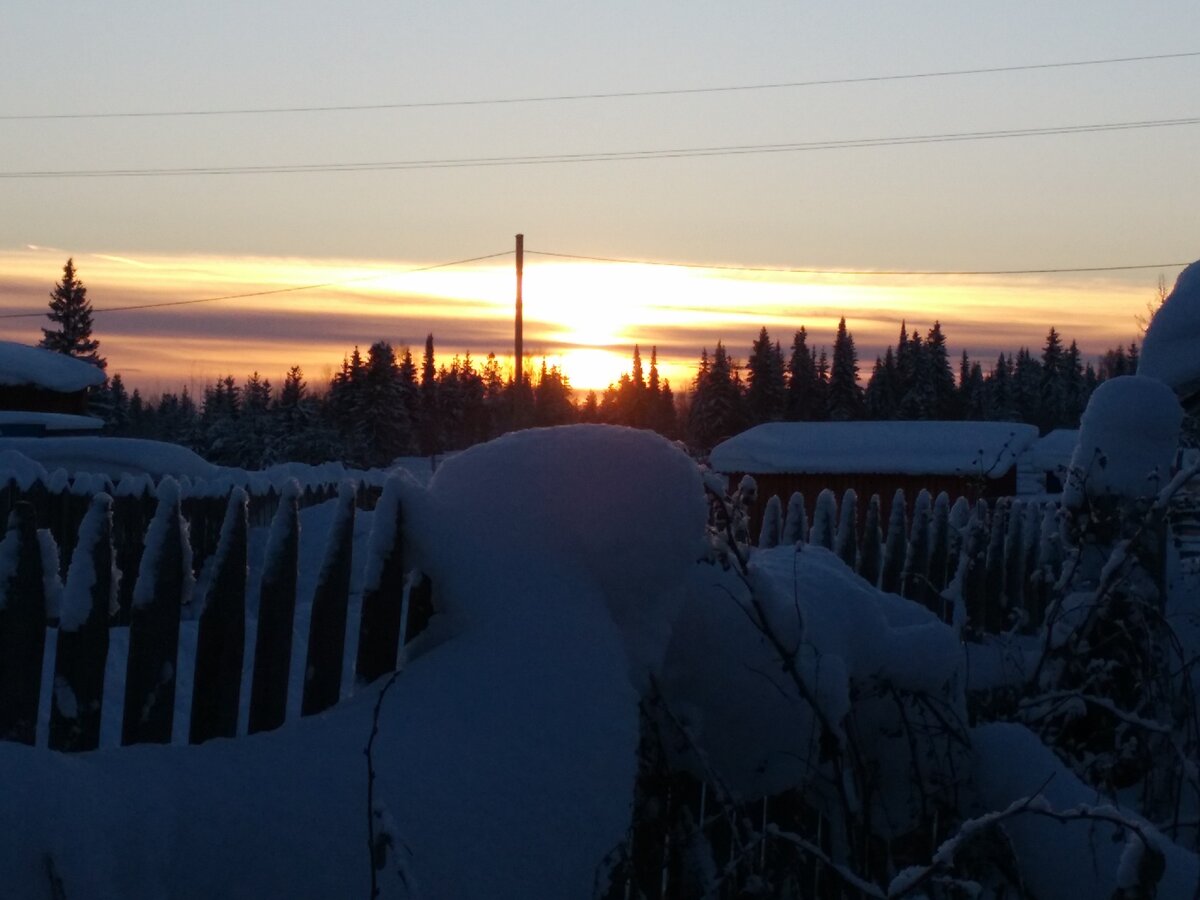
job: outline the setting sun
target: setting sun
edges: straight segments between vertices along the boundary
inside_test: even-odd
[[[877,350],[895,339],[901,320],[922,328],[940,319],[955,346],[987,360],[999,348],[1037,344],[1051,324],[1077,340],[1087,355],[1131,339],[1152,288],[1126,280],[963,277],[951,280],[919,276],[815,275],[552,260],[532,256],[525,259],[525,366],[559,365],[577,391],[602,390],[630,368],[633,347],[639,344],[647,371],[651,347],[657,347],[659,372],[679,391],[690,384],[700,350],[722,340],[735,358],[742,360],[761,326],[786,348],[795,329],[806,325],[813,346],[829,345],[839,317],[846,316],[866,371]],[[253,370],[278,381],[291,365],[300,365],[315,384],[325,382],[347,353],[382,339],[419,354],[427,334],[435,334],[438,364],[469,351],[479,361],[490,352],[511,372],[515,277],[511,260],[498,259],[464,267],[408,272],[415,265],[399,262],[109,254],[84,254],[75,263],[94,300],[97,333],[115,369],[146,391],[200,386],[228,373],[243,378]],[[44,297],[62,261],[58,252],[38,248],[5,253],[5,312],[31,312],[28,318],[7,320],[6,337],[34,342],[40,335]],[[105,312],[108,308],[179,302],[163,308]]]

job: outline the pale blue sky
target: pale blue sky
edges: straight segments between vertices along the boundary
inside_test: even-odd
[[[0,254],[32,244],[67,253],[190,254],[430,262],[502,250],[523,230],[531,247],[601,255],[820,268],[959,269],[1110,265],[1191,260],[1199,256],[1200,125],[1012,140],[709,158],[339,174],[87,179],[0,179]],[[0,17],[0,115],[387,103],[714,86],[911,73],[1200,50],[1200,5],[1193,0],[1158,2],[671,2],[305,2],[81,2],[9,3]],[[751,92],[516,105],[255,116],[38,121],[0,120],[0,171],[321,163],[630,150],[862,138],[1200,116],[1200,57],[1141,63]],[[1113,277],[1148,295],[1157,271]]]
[[[187,251],[338,256],[449,258],[504,246],[518,229],[542,246],[594,252],[803,265],[930,268],[1153,261],[1195,253],[1200,126],[977,143],[722,158],[492,169],[251,177],[2,181],[0,247],[31,243],[78,249]],[[0,29],[0,112],[10,114],[370,103],[702,86],[910,72],[1200,50],[1200,3],[1178,2],[607,3],[129,2],[10,3]],[[1181,117],[1200,115],[1200,58],[1086,68],[732,94],[490,107],[186,119],[0,122],[4,170],[333,162],[761,143]]]

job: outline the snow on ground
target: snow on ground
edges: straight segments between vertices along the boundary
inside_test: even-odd
[[[855,422],[796,423],[778,422],[756,426],[716,446],[709,457],[713,470],[725,473],[884,473],[981,475],[998,479],[1014,465],[1019,455],[1038,438],[1037,428],[1027,424],[983,422],[863,421]]]
[[[410,481],[405,484],[406,532],[434,581],[443,641],[413,657],[387,698],[375,751],[378,793],[395,822],[405,866],[425,897],[569,897],[590,895],[598,864],[628,830],[636,765],[637,694],[629,674],[662,652],[675,599],[669,596],[702,547],[704,500],[696,467],[668,442],[648,433],[596,425],[520,433],[467,451],[441,467],[426,491]],[[321,716],[290,722],[277,732],[191,747],[122,747],[69,758],[13,744],[0,745],[0,766],[14,774],[0,799],[0,867],[7,889],[26,897],[50,896],[49,866],[70,897],[346,897],[367,893],[365,748],[378,684]],[[389,896],[405,896],[392,865],[384,879]]]

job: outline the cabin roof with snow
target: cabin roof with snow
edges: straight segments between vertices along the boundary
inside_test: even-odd
[[[62,393],[71,393],[104,383],[105,373],[95,365],[52,351],[8,341],[0,341],[0,385],[27,386]]]
[[[710,464],[717,472],[759,474],[890,474],[1001,478],[1012,469],[1019,455],[1038,439],[1036,426],[1007,422],[926,421],[858,421],[854,422],[784,422],[759,425],[718,445],[710,454]]]
[[[1055,429],[1037,440],[1028,448],[1021,462],[1038,471],[1050,472],[1066,469],[1070,464],[1072,456],[1079,441],[1079,429]]]

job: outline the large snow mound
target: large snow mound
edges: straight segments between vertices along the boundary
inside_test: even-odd
[[[1001,477],[1011,469],[1020,454],[1038,438],[1036,426],[1008,422],[864,421],[860,422],[781,422],[759,425],[720,444],[711,451],[710,464],[717,471],[728,474],[815,473],[873,473]]]
[[[1138,367],[1138,374],[1159,379],[1180,393],[1191,393],[1200,379],[1200,260],[1186,267],[1178,277],[1172,291],[1154,316],[1146,332]]]
[[[822,718],[839,728],[845,724],[855,694],[867,693],[870,685],[884,682],[902,690],[952,697],[963,657],[956,633],[920,604],[877,590],[851,571],[832,551],[811,545],[781,547],[753,554],[750,571],[753,600],[735,575],[711,564],[695,567],[690,599],[675,626],[661,681],[666,701],[689,728],[704,756],[681,760],[701,778],[710,765],[730,788],[744,798],[768,795],[809,784],[820,770],[814,765]],[[813,703],[804,698],[779,650],[786,647]],[[898,746],[880,754],[899,758],[906,749]],[[875,739],[864,733],[859,736],[869,751]],[[906,784],[909,776],[901,771],[899,783]]]
[[[56,352],[7,341],[0,341],[0,384],[19,386],[27,385],[59,392],[70,393],[103,383],[105,379],[104,371],[93,365]]]
[[[1083,497],[1117,496],[1131,498],[1153,496],[1167,483],[1178,446],[1183,411],[1174,393],[1161,381],[1141,375],[1110,378],[1094,391],[1082,416],[1078,444],[1074,453],[1063,500],[1069,507],[1079,507]]]
[[[681,602],[678,574],[705,553],[706,502],[697,466],[669,442],[650,432],[613,426],[579,425],[517,432],[449,458],[439,468],[429,484],[428,499],[439,511],[437,521],[422,522],[415,535],[421,558],[436,582],[453,584],[465,574],[453,548],[467,541],[478,548],[472,573],[512,572],[508,577],[525,578],[513,561],[536,559],[543,573],[558,571],[561,577],[583,578],[601,589],[608,609],[626,637],[633,660],[653,667],[664,651],[671,622]],[[480,621],[516,615],[511,596],[500,602],[495,591],[463,592],[442,598],[441,610]],[[545,598],[529,597],[535,615]],[[408,499],[421,505],[420,494]]]

